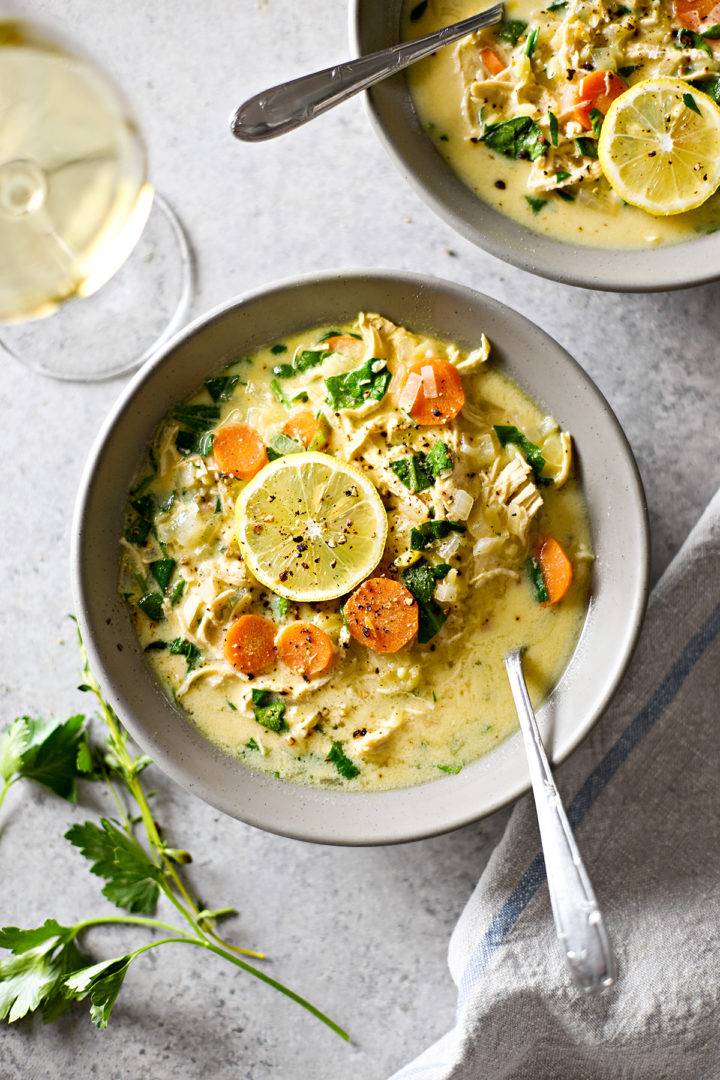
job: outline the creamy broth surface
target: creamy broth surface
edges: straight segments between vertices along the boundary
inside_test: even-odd
[[[353,325],[320,327],[274,343],[227,365],[212,386],[217,402],[205,387],[166,418],[143,462],[130,502],[119,578],[146,655],[164,689],[210,741],[248,765],[293,782],[366,790],[408,786],[454,773],[495,747],[517,728],[503,657],[513,647],[526,645],[525,670],[532,700],[539,705],[561,676],[580,635],[588,604],[592,562],[591,538],[582,491],[572,469],[569,437],[517,386],[494,367],[484,339],[473,352],[395,326],[378,316],[361,316]],[[389,532],[384,556],[374,573],[400,579],[405,567],[422,563],[449,568],[434,593],[446,621],[424,645],[415,638],[397,652],[381,653],[366,647],[348,633],[341,609],[346,597],[314,604],[284,600],[249,575],[235,537],[234,504],[245,482],[222,475],[201,432],[185,432],[183,422],[209,408],[208,423],[214,433],[237,421],[254,426],[269,447],[292,415],[309,408],[328,417],[329,443],[324,452],[342,461],[349,458],[373,479],[387,510]],[[278,663],[254,678],[232,668],[223,650],[228,629],[241,613],[258,613],[281,629],[300,619],[323,629],[333,643],[334,657],[330,671],[317,678],[306,678]],[[458,366],[466,399],[463,410],[449,424],[418,425],[396,405],[403,360],[437,356]],[[357,409],[333,409],[326,401],[327,377],[356,370],[367,357],[384,358],[394,380],[379,401],[368,400]],[[561,602],[539,604],[527,563],[540,536],[556,537],[572,563],[573,582]],[[409,491],[387,463],[430,450],[442,440],[453,463],[421,493]],[[545,455],[544,484],[530,471],[524,455],[513,443],[500,444],[494,425],[513,425]],[[464,523],[419,553],[409,543],[411,527],[442,518]],[[324,349],[321,363],[288,376],[293,359],[331,333],[347,343],[336,352]],[[285,708],[281,731],[269,730],[258,720],[251,696],[262,691]],[[346,776],[330,752],[338,744],[351,768]],[[526,475],[514,488],[505,482],[508,466]]]
[[[462,102],[468,84],[463,75],[460,46],[448,46],[408,69],[406,76],[420,122],[449,166],[482,200],[532,230],[569,243],[610,248],[635,249],[682,243],[720,228],[720,191],[695,210],[659,218],[623,202],[613,191],[600,172],[597,162],[585,162],[598,175],[575,184],[571,180],[561,181],[560,191],[538,189],[531,181],[530,162],[507,157],[476,140],[479,128]],[[694,80],[717,70],[718,41],[705,42],[713,57],[698,49],[685,54],[675,49],[669,37],[665,43],[648,47],[648,54],[662,51],[662,59],[635,59],[636,69],[626,76],[629,84],[667,73]],[[475,14],[479,8],[469,0],[430,0],[420,18],[411,19],[419,4],[409,0],[404,9],[403,38],[416,37]],[[545,27],[548,39],[557,29],[563,10],[552,11],[535,0],[510,0],[505,4],[506,20],[523,20],[530,27]],[[510,108],[510,114],[534,116],[542,126],[548,111],[536,111],[521,89]],[[493,111],[492,87],[485,119],[492,122],[509,114]],[[477,48],[498,41],[490,30],[477,36]],[[608,12],[604,4],[570,0],[578,6]],[[638,0],[631,7],[651,13],[651,4]],[[598,56],[597,69],[617,62]],[[470,38],[465,40],[465,65],[470,49]],[[571,133],[588,138],[588,132],[579,128]],[[630,6],[618,5],[613,10],[630,12]],[[576,81],[586,71],[573,73]],[[507,42],[499,47],[508,54]]]

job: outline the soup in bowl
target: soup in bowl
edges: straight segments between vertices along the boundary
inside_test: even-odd
[[[131,733],[163,769],[213,804],[255,825],[307,839],[341,843],[391,842],[440,832],[491,811],[527,787],[527,773],[502,668],[503,653],[524,644],[527,676],[556,760],[567,754],[599,715],[626,663],[640,623],[646,590],[647,542],[644,502],[632,458],[611,411],[579,367],[541,331],[502,306],[459,286],[396,274],[334,274],[280,285],[231,304],[194,325],[132,383],[98,439],[78,503],[76,558],[78,613],[94,669]]]

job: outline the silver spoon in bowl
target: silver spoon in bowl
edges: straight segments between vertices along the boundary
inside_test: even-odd
[[[483,12],[424,36],[278,85],[253,96],[238,108],[231,121],[231,131],[237,139],[252,142],[270,139],[295,129],[363,90],[400,71],[443,46],[451,43],[479,29],[499,23],[504,16],[504,3],[497,3]]]
[[[598,994],[612,986],[615,980],[615,965],[603,918],[555,784],[526,686],[522,668],[521,650],[516,650],[505,657],[505,663],[525,745],[538,820],[549,892],[556,930],[574,981],[586,995]]]

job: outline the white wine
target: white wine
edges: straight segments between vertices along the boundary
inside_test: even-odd
[[[47,316],[70,297],[90,295],[113,275],[136,245],[149,214],[153,193],[146,179],[146,153],[135,121],[126,102],[112,83],[88,61],[33,24],[23,20],[0,20],[0,320],[19,321]]]

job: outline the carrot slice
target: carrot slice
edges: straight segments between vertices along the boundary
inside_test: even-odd
[[[374,651],[392,653],[406,645],[417,632],[419,621],[418,604],[408,589],[399,582],[393,579],[377,577],[368,579],[353,592],[346,603],[344,613],[351,636]]]
[[[274,664],[276,655],[275,642],[276,627],[274,623],[260,616],[248,613],[243,615],[231,625],[226,635],[225,648],[225,655],[230,664],[241,672],[250,675],[259,675]]]
[[[506,69],[506,64],[495,50],[489,47],[485,47],[480,50],[480,59],[491,76],[496,76]]]
[[[543,606],[548,606],[556,603],[564,597],[570,586],[572,579],[572,564],[558,541],[553,536],[547,536],[540,539],[537,550],[537,557],[549,598]]]
[[[220,428],[215,434],[213,444],[213,455],[221,472],[226,475],[241,479],[249,479],[255,476],[268,462],[267,452],[261,436],[256,429],[244,424],[237,424]]]
[[[720,22],[720,18],[714,17],[711,21],[709,17],[718,5],[718,0],[673,0],[673,12],[677,20],[686,28],[699,32],[705,28],[703,24],[708,20],[712,24]]]
[[[325,674],[332,665],[334,657],[334,649],[332,641],[323,630],[311,623],[305,622],[296,622],[287,627],[280,635],[277,641],[278,658],[291,669],[309,678]]]
[[[586,130],[591,130],[593,126],[590,116],[591,111],[597,110],[605,116],[613,100],[629,88],[623,79],[614,72],[599,70],[592,72],[581,80],[577,92],[577,102],[573,110],[573,115],[576,121]]]
[[[465,403],[466,398],[460,374],[454,364],[439,358],[431,358],[413,362],[406,367],[403,386],[414,373],[423,381],[424,386],[427,382],[427,376],[423,379],[423,368],[431,368],[437,392],[437,397],[426,397],[422,386],[419,390],[409,411],[413,418],[420,424],[429,425],[446,424],[453,420]]]
[[[313,443],[312,450],[323,450],[328,444],[327,432],[321,432],[321,421],[308,411],[302,411],[289,418],[282,429],[284,434],[299,441],[307,448]]]
[[[331,351],[335,352],[350,353],[358,353],[365,348],[362,340],[348,335],[337,335],[326,339],[326,343]]]

